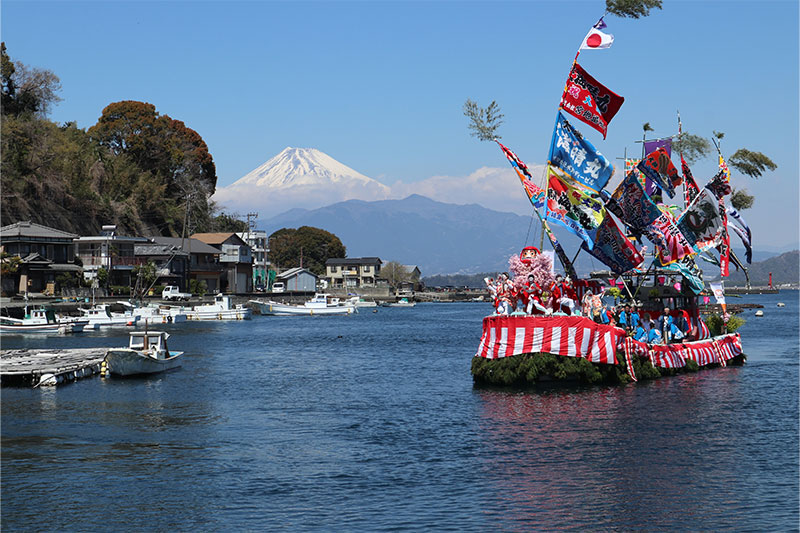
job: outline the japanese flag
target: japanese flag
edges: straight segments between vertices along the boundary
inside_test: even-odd
[[[586,49],[602,49],[609,48],[612,44],[614,39],[613,35],[605,33],[593,27],[585,37],[580,47],[581,50]]]

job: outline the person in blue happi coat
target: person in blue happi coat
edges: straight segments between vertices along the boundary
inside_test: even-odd
[[[633,336],[635,340],[643,342],[647,342],[648,332],[645,328],[643,320],[638,320],[638,324]]]
[[[631,330],[630,329],[629,314],[629,306],[620,306],[620,310],[619,314],[617,318],[617,322],[618,326],[627,331]]]
[[[638,312],[635,307],[629,306],[628,305],[629,321],[631,330],[635,330],[640,324],[640,317]]]
[[[650,320],[650,327],[649,331],[647,335],[647,343],[652,344],[659,344],[662,340],[662,336],[660,331],[656,325],[654,321]]]

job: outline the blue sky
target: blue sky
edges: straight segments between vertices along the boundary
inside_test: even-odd
[[[421,182],[434,176],[465,177],[482,167],[506,167],[499,149],[470,137],[460,108],[468,97],[484,105],[496,99],[505,115],[502,140],[531,166],[545,162],[561,90],[579,43],[604,10],[603,0],[550,2],[48,2],[2,1],[2,35],[12,59],[55,72],[62,79],[62,100],[49,117],[58,122],[75,120],[81,128],[92,126],[108,103],[129,99],[151,102],[160,112],[185,122],[205,139],[217,165],[219,186],[227,186],[288,146],[317,148],[364,174],[387,184]],[[768,154],[780,167],[757,181],[734,175],[734,183],[757,195],[756,206],[744,213],[754,231],[757,248],[796,247],[798,239],[798,1],[664,1],[663,8],[640,20],[605,17],[616,43],[608,50],[582,52],[579,61],[593,76],[626,99],[605,140],[585,125],[578,128],[610,159],[639,151],[643,122],[650,122],[658,137],[677,133],[676,110],[680,110],[685,131],[710,137],[712,130],[724,131],[723,154],[730,155],[741,146]],[[716,162],[710,158],[692,166],[695,175],[702,183],[714,173]]]

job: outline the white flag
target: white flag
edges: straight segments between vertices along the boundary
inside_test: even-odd
[[[613,43],[614,39],[613,35],[605,33],[593,27],[585,37],[580,47],[581,50],[586,49],[605,49],[610,47]]]

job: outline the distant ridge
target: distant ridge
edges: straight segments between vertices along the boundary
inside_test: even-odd
[[[518,253],[523,246],[530,226],[530,217],[490,210],[475,204],[461,205],[441,203],[419,195],[412,195],[400,200],[362,201],[353,199],[312,210],[293,209],[263,222],[259,225],[270,233],[285,227],[314,226],[335,233],[345,245],[349,256],[379,256],[383,261],[395,260],[405,264],[417,264],[424,276],[442,273],[472,273],[494,270],[508,270],[508,256]]]

